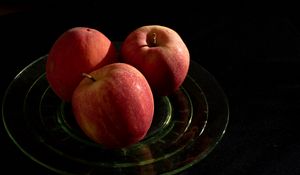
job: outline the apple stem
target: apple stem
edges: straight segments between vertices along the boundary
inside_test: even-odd
[[[157,38],[156,33],[153,33],[152,36],[153,37],[151,43],[152,46],[157,46]]]
[[[82,77],[83,76],[90,79],[95,82],[96,80],[94,77],[89,74],[85,73],[82,73]]]

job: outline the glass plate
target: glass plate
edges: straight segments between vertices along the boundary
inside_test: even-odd
[[[18,148],[32,160],[57,173],[70,175],[87,174],[91,175],[98,174],[126,174],[130,175],[141,174],[176,174],[192,166],[206,157],[216,146],[224,134],[229,120],[229,111],[227,99],[222,89],[212,75],[197,63],[191,60],[189,72],[180,90],[168,96],[155,96],[155,114],[153,122],[147,136],[139,143],[123,149],[106,149],[100,145],[93,142],[86,137],[79,128],[72,115],[71,104],[63,102],[54,94],[45,77],[45,66],[47,55],[39,58],[26,67],[15,77],[6,90],[2,105],[2,115],[5,128],[8,134]]]

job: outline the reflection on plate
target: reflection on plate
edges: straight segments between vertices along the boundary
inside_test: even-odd
[[[222,137],[226,129],[229,118],[228,102],[225,95],[212,75],[195,62],[191,61],[189,73],[180,90],[169,96],[155,97],[155,113],[154,120],[146,138],[140,142],[127,148],[111,150],[107,149],[91,141],[81,132],[74,119],[70,104],[64,103],[54,94],[45,77],[45,63],[47,54],[36,60],[21,71],[10,84],[5,94],[2,106],[2,112],[4,125],[9,136],[20,150],[32,160],[58,173],[71,175],[82,174],[126,174],[130,175],[139,174],[174,174],[184,170],[205,158],[214,148]]]

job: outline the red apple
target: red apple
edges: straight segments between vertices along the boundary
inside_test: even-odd
[[[85,134],[94,141],[108,148],[122,148],[138,142],[145,137],[151,125],[154,113],[154,98],[150,87],[146,79],[141,72],[129,64],[123,63],[113,63],[96,70],[88,74],[84,74],[87,78],[83,79],[73,93],[72,102],[72,110],[77,122]]]
[[[132,65],[142,72],[147,79],[150,85],[154,92],[160,95],[168,95],[176,91],[180,87],[184,80],[187,75],[190,62],[190,58],[189,51],[186,45],[180,35],[174,30],[170,28],[165,26],[155,25],[149,25],[140,27],[131,32],[125,39],[121,47],[121,60],[124,62]]]
[[[64,32],[55,42],[51,48],[47,58],[46,69],[46,76],[49,83],[54,92],[64,101],[71,101],[72,94],[74,90],[79,83],[82,79],[81,73],[86,72],[90,72],[98,68],[103,66],[117,61],[117,55],[115,46],[112,43],[103,33],[95,29],[90,28],[86,27],[74,27]]]

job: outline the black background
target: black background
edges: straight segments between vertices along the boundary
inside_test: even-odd
[[[130,31],[140,26],[148,24],[157,24],[169,26],[174,29],[180,34],[190,50],[191,58],[200,64],[212,74],[217,79],[228,98],[230,110],[230,121],[225,135],[217,147],[202,161],[181,174],[218,174],[227,175],[236,174],[279,175],[286,174],[293,175],[300,174],[300,139],[298,118],[300,114],[300,19],[296,16],[267,16],[240,14],[233,16],[214,16],[201,14],[201,9],[196,6],[183,6],[179,8],[166,8],[150,2],[145,8],[124,8],[114,5],[105,6],[99,2],[87,1],[85,3],[61,4],[57,3],[47,4],[18,4],[17,12],[7,13],[2,13],[0,17],[0,42],[1,100],[9,83],[20,70],[39,57],[48,53],[52,44],[63,31],[75,26],[85,26],[97,28],[107,35],[112,41],[122,41]],[[13,174],[21,171],[27,174],[55,174],[28,159],[12,142],[7,135],[2,124],[1,128],[1,171]],[[3,6],[3,10],[14,6]]]

